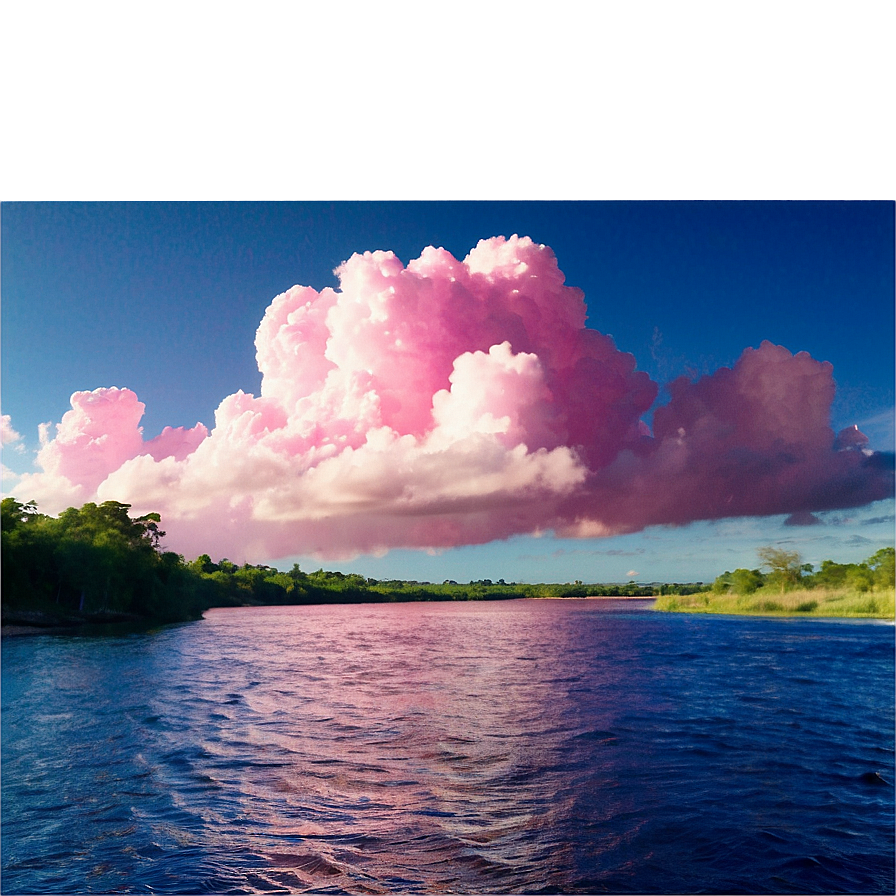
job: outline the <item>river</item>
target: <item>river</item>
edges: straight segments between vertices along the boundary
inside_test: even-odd
[[[893,893],[894,882],[894,627],[881,623],[664,614],[642,601],[565,600],[217,609],[198,622],[140,632],[56,634],[3,638],[2,664],[2,893],[40,893]]]

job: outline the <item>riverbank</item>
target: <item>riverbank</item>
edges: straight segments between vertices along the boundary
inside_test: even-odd
[[[116,612],[98,612],[94,613],[72,612],[52,612],[41,610],[11,609],[4,608],[2,614],[2,623],[0,633],[3,637],[21,635],[60,632],[92,625],[111,625],[132,624],[152,621],[136,614]]]
[[[893,620],[896,615],[896,589],[892,588],[861,592],[847,589],[815,589],[788,590],[783,593],[764,589],[745,595],[726,593],[701,592],[688,595],[667,595],[657,597],[654,610],[672,612],[736,615],[846,618],[865,618]]]

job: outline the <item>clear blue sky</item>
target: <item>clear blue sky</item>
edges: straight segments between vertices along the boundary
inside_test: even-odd
[[[712,372],[765,339],[831,362],[838,387],[831,420],[835,430],[857,422],[878,450],[893,451],[893,173],[888,106],[893,69],[886,15],[872,7],[830,11],[798,3],[741,10],[703,2],[666,5],[554,4],[534,17],[479,3],[475,11],[372,6],[347,13],[337,5],[276,5],[209,21],[203,9],[183,7],[176,25],[135,5],[109,16],[104,8],[12,7],[0,72],[10,85],[0,152],[2,332],[2,409],[23,439],[3,450],[4,465],[21,474],[33,460],[39,423],[60,421],[72,392],[114,385],[131,388],[145,404],[144,433],[150,439],[166,426],[210,425],[217,404],[236,390],[259,391],[252,336],[271,298],[294,284],[334,285],[333,268],[356,251],[387,247],[406,263],[434,243],[462,258],[481,238],[518,232],[553,247],[568,283],[585,290],[592,326],[610,335],[658,383]],[[551,580],[702,579],[755,561],[755,546],[774,542],[802,550],[807,561],[861,559],[894,539],[892,498],[856,510],[819,513],[813,526],[784,526],[784,518],[723,520],[600,540],[527,538],[439,554],[400,551],[339,565],[377,576]],[[291,205],[16,205],[8,199],[228,198],[419,198],[854,198],[891,200],[883,203],[446,203]]]

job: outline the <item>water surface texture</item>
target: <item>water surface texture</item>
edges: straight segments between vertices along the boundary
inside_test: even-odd
[[[643,603],[572,600],[394,604],[212,610],[201,622],[129,635],[6,637],[2,653],[2,893],[444,893],[807,893],[894,892],[894,628],[882,624],[661,614]]]

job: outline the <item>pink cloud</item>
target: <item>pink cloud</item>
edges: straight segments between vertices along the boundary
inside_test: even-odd
[[[165,427],[160,435],[146,442],[142,447],[141,454],[147,454],[157,461],[170,457],[177,461],[182,461],[198,447],[199,443],[207,437],[208,431],[204,424],[198,423],[190,430],[183,427],[173,428],[169,426]]]
[[[69,505],[94,499],[101,484],[131,458],[146,454],[158,461],[170,456],[182,461],[208,433],[202,423],[189,430],[168,427],[155,439],[144,442],[139,422],[146,407],[131,390],[112,387],[74,393],[70,400],[72,409],[64,414],[51,438],[49,423],[41,426],[41,447],[36,460],[43,472],[24,475],[15,490],[20,493],[27,491],[45,512],[55,512]]]
[[[834,389],[831,366],[767,343],[746,351],[736,365],[695,382],[680,379],[670,385],[671,402],[655,410],[653,434],[640,419],[656,400],[658,388],[610,338],[586,327],[584,295],[566,284],[552,251],[525,238],[483,240],[463,261],[432,247],[405,266],[390,251],[355,255],[338,268],[339,290],[295,286],[273,300],[255,334],[262,385],[258,397],[239,392],[221,401],[213,428],[170,429],[145,442],[139,424],[144,405],[127,388],[80,392],[37,456],[41,472],[24,476],[16,491],[51,513],[85,500],[119,500],[162,513],[170,547],[191,556],[203,552],[260,562],[301,552],[336,558],[398,547],[443,547],[548,530],[589,537],[636,530],[648,525],[749,514],[794,513],[857,505],[893,494],[892,469],[851,429],[836,440],[828,422]]]
[[[574,522],[560,528],[571,534],[635,531],[651,524],[684,524],[695,520],[748,515],[795,514],[864,504],[894,494],[892,465],[885,456],[864,450],[867,440],[852,427],[836,437],[828,424],[834,391],[831,364],[816,361],[803,351],[796,355],[766,341],[757,349],[746,349],[732,370],[725,367],[695,382],[682,378],[670,384],[671,401],[654,412],[654,434],[635,450],[623,449],[610,465],[594,473],[586,487],[565,504],[564,511]]]

